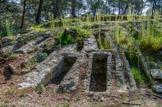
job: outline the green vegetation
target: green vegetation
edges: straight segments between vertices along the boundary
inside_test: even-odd
[[[62,106],[58,106],[58,105],[55,107],[70,107],[70,104],[65,104]]]
[[[20,90],[16,88],[11,88],[7,90],[5,94],[11,96],[16,96],[23,97],[27,94],[27,90],[25,89]]]
[[[108,37],[106,35],[102,41],[102,39],[99,33],[97,41],[100,49],[111,49],[110,44],[108,40]]]
[[[147,21],[147,23],[142,23],[141,37],[140,35],[139,40],[139,41],[141,45],[144,49],[149,48],[150,48],[155,51],[159,50],[162,46],[162,32],[160,31],[162,28],[162,26],[159,26],[159,17],[160,17],[158,13],[156,13],[155,20],[153,21],[149,20],[151,21]]]
[[[22,37],[18,38],[18,42],[27,42],[31,40],[36,40],[37,38],[38,37],[33,35],[31,36]]]
[[[7,36],[9,36],[9,37],[13,36],[12,31],[13,29],[11,27],[10,22],[9,24],[8,20],[6,20],[6,26]],[[13,25],[13,22],[12,23]]]
[[[25,63],[25,67],[29,72],[31,70],[31,66],[33,66],[33,64],[39,63],[45,60],[48,56],[48,54],[46,53],[41,53],[37,55],[28,62],[27,63],[26,65]]]
[[[71,29],[65,29],[64,32],[62,32],[59,34],[60,35],[55,38],[58,39],[62,46],[63,45],[68,45],[66,44],[72,43],[83,40],[84,38],[88,38],[89,36],[88,30],[87,32],[86,30],[74,27],[69,28]]]
[[[148,83],[142,68],[141,68],[138,55],[137,54],[138,51],[136,49],[130,48],[129,52],[126,54],[127,58],[129,61],[131,69],[131,71],[136,82],[138,86],[140,86]]]
[[[145,77],[145,75],[144,75],[139,67],[135,66],[132,65],[131,68],[132,73],[135,80],[138,86],[141,85],[146,84],[147,83],[147,79]]]
[[[42,84],[38,85],[35,89],[35,92],[40,93],[44,92],[42,91],[45,90],[45,86]]]
[[[46,59],[48,56],[48,54],[47,53],[43,53],[37,56],[32,59],[31,58],[30,64],[39,63]]]
[[[14,52],[7,52],[9,53],[4,53],[4,56],[2,58],[0,55],[0,62],[8,61],[9,60],[14,59],[18,57]]]

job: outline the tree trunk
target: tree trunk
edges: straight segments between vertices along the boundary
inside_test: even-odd
[[[43,4],[43,0],[40,0],[38,12],[37,11],[36,23],[39,24],[41,23],[41,13]]]
[[[115,7],[114,0],[113,1],[113,16],[115,13],[114,12],[115,10],[114,9]]]
[[[106,16],[108,13],[108,8],[106,7]],[[108,5],[108,1],[106,0],[106,6],[109,6]]]
[[[21,29],[22,29],[24,25],[24,21],[26,9],[26,0],[24,0],[23,12],[21,25]]]
[[[59,0],[53,0],[53,14],[55,20],[58,16],[59,8]]]
[[[2,32],[1,29],[1,16],[2,12],[1,5],[1,0],[0,1],[0,57],[4,56],[3,55],[2,47],[2,43],[1,32]]]
[[[120,14],[121,10],[120,12],[121,7],[121,3],[120,0],[119,1],[119,16]]]
[[[128,4],[126,4],[126,6],[123,12],[122,13],[122,14],[126,14],[127,9],[129,8]]]
[[[142,15],[143,5],[143,0],[141,0],[141,13]]]
[[[155,6],[156,2],[157,1],[153,0],[152,7],[152,17],[154,14]]]
[[[72,12],[71,13],[74,19],[76,17],[75,13],[76,5],[76,0],[72,0]]]

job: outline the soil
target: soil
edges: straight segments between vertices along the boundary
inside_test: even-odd
[[[17,54],[16,55],[10,56],[7,57],[9,58],[0,62],[0,84],[4,84],[5,83],[12,78],[13,72],[10,70],[9,65],[9,64],[13,66],[14,66],[15,70],[16,68],[15,72],[17,75],[21,74],[21,70],[23,69],[23,66],[20,66],[23,64],[21,64],[25,59],[29,57],[29,55]]]

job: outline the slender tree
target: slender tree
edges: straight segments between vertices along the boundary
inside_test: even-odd
[[[59,1],[61,0],[53,0],[53,15],[55,20],[58,16],[59,10]]]
[[[72,9],[71,13],[73,17],[76,17],[75,10],[76,12],[75,8],[76,10],[76,0],[72,0]]]
[[[143,5],[143,0],[141,0],[141,13],[142,15]]]
[[[156,0],[153,0],[152,3],[152,15],[154,15],[155,8],[156,4]]]
[[[41,15],[43,4],[43,0],[40,0],[39,5],[39,6],[36,18],[36,23],[39,24],[41,23]]]
[[[2,45],[1,30],[1,15],[2,11],[1,6],[1,0],[0,1],[0,56],[3,56]]]
[[[119,14],[121,14],[121,9],[120,11],[121,7],[121,2],[122,1],[118,0],[119,4]]]
[[[22,29],[24,25],[24,21],[26,9],[26,0],[24,0],[23,7],[23,12],[21,25],[21,29]]]

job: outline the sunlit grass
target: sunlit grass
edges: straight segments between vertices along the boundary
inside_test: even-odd
[[[131,69],[132,73],[135,80],[137,84],[138,85],[142,85],[147,83],[146,77],[145,76],[142,72],[141,69],[136,66],[133,66],[132,64]]]

